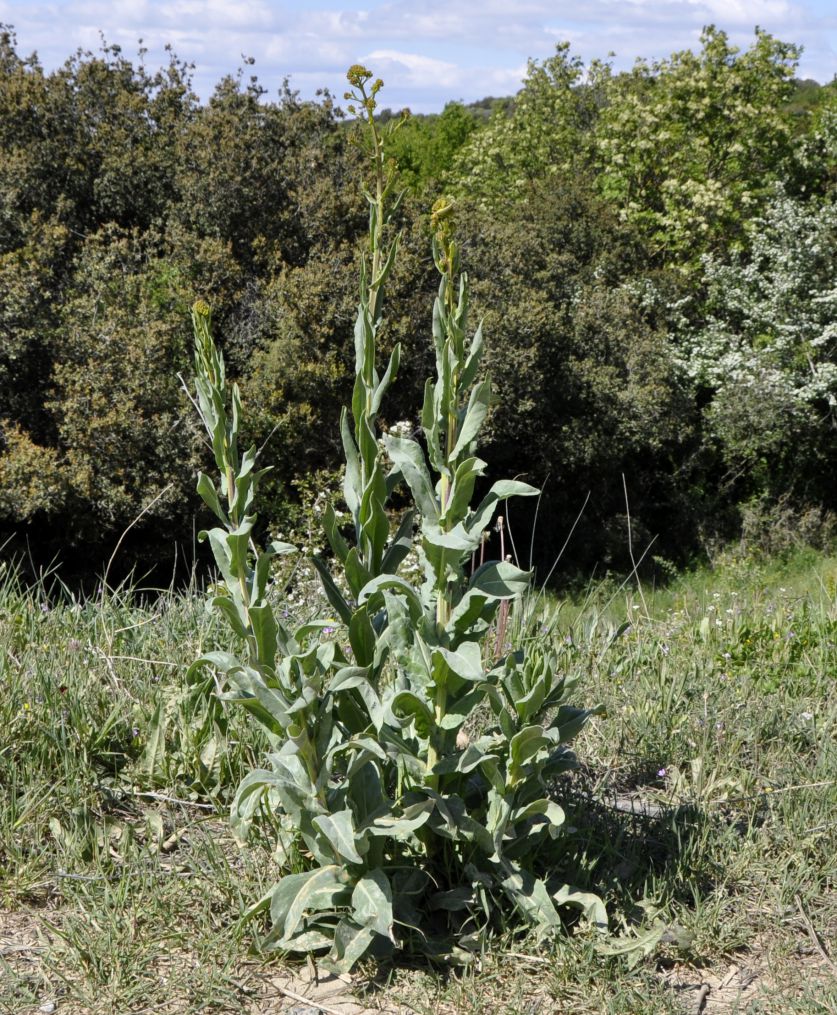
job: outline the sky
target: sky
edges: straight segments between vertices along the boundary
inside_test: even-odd
[[[798,74],[824,83],[837,75],[837,0],[585,0],[584,4],[562,0],[367,0],[250,0],[246,3],[217,0],[0,0],[0,22],[15,27],[20,56],[36,52],[46,70],[59,66],[78,48],[98,50],[102,34],[108,43],[121,45],[125,57],[135,59],[140,38],[147,49],[146,66],[153,67],[166,62],[165,46],[170,43],[178,57],[194,65],[193,82],[198,95],[206,101],[218,80],[242,66],[244,57],[255,61],[244,69],[247,76],[255,72],[270,95],[276,95],[284,78],[307,99],[324,86],[342,100],[347,66],[362,62],[387,83],[380,104],[420,112],[438,111],[450,100],[472,101],[488,96],[511,95],[519,89],[529,58],[544,59],[565,39],[584,61],[613,54],[614,67],[627,70],[639,56],[658,60],[677,50],[698,48],[701,28],[711,23],[727,32],[733,43],[745,49],[751,42],[756,24],[780,39],[804,46]]]

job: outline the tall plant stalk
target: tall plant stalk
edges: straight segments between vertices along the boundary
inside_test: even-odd
[[[500,912],[521,914],[546,935],[561,928],[557,905],[573,905],[601,923],[602,903],[535,869],[541,845],[559,837],[564,814],[548,793],[548,780],[575,763],[566,745],[592,713],[565,704],[570,689],[549,652],[516,650],[486,663],[486,649],[498,610],[527,591],[530,575],[506,561],[484,561],[484,533],[502,500],[538,491],[520,482],[496,481],[476,507],[470,506],[476,484],[488,467],[474,452],[489,407],[491,383],[477,378],[483,344],[481,327],[468,338],[468,283],[460,267],[449,202],[438,201],[432,212],[433,254],[441,279],[431,318],[437,375],[426,383],[421,417],[425,448],[412,439],[383,435],[388,461],[380,454],[377,419],[381,401],[399,366],[397,345],[382,376],[375,366],[385,284],[397,256],[398,240],[386,236],[400,197],[394,195],[395,172],[386,160],[386,137],[373,116],[381,82],[357,65],[348,72],[353,110],[365,126],[372,179],[368,238],[361,266],[352,405],[341,414],[340,429],[346,460],[343,494],[352,519],[352,535],[344,534],[330,505],[323,524],[334,558],[313,560],[342,625],[336,637],[321,637],[334,621],[327,617],[290,631],[277,618],[269,594],[270,560],[293,547],[275,543],[262,552],[253,543],[255,493],[260,476],[254,449],[238,454],[241,401],[211,336],[208,306],[199,302],[194,309],[197,406],[210,436],[220,481],[199,474],[198,491],[221,524],[206,533],[222,578],[223,591],[213,599],[242,645],[240,652],[210,652],[192,666],[215,671],[221,700],[245,706],[266,730],[270,745],[264,766],[249,773],[237,791],[230,816],[241,839],[266,807],[280,829],[278,851],[297,862],[249,912],[270,914],[264,947],[319,954],[336,969],[350,969],[360,957],[400,948],[449,955],[477,934],[489,934]],[[386,499],[403,482],[415,504],[391,535]],[[463,726],[484,702],[492,718],[463,751],[456,743]],[[413,544],[423,565],[424,583],[418,588],[397,573]],[[440,913],[448,919],[439,937]],[[470,565],[480,548],[480,567]]]
[[[387,163],[385,143],[387,136],[399,128],[404,118],[394,118],[383,132],[375,119],[376,97],[383,83],[360,65],[354,65],[346,75],[353,89],[346,92],[350,111],[358,117],[359,135],[357,141],[365,150],[372,177],[372,188],[362,188],[369,206],[369,222],[366,247],[361,264],[359,302],[355,326],[355,377],[351,408],[351,426],[346,408],[341,413],[340,428],[346,463],[342,493],[353,520],[355,543],[350,547],[339,531],[336,515],[331,505],[326,508],[324,526],[331,551],[344,569],[346,581],[355,603],[362,588],[374,577],[397,569],[409,550],[413,515],[406,514],[391,546],[387,547],[389,520],[385,505],[398,477],[389,475],[379,453],[377,418],[384,395],[397,374],[400,358],[400,344],[394,346],[383,377],[377,371],[378,334],[382,324],[384,287],[396,259],[399,242],[398,234],[387,243],[386,234],[404,194],[395,190],[397,179],[394,165]],[[336,586],[326,562],[316,557],[314,562],[323,579],[328,598],[346,624],[352,616],[352,608]]]

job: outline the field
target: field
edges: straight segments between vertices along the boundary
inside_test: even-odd
[[[372,1011],[520,1013],[837,1012],[837,697],[837,558],[801,552],[781,562],[728,555],[712,569],[681,575],[659,590],[606,580],[565,601],[545,597],[529,605],[538,638],[554,640],[566,671],[579,674],[578,703],[605,706],[575,744],[581,766],[553,789],[570,817],[558,859],[570,882],[603,895],[612,922],[609,942],[578,929],[547,946],[509,932],[468,968],[439,971],[421,965],[364,966],[350,980],[311,981],[313,968],[259,952],[258,926],[238,919],[277,874],[266,838],[243,850],[231,836],[223,811],[243,771],[257,763],[264,743],[238,711],[226,716],[185,682],[186,667],[203,651],[227,645],[227,630],[198,593],[99,590],[98,598],[78,602],[51,577],[26,592],[7,568],[0,593],[0,1009],[14,1013],[268,1012]],[[280,605],[304,616],[310,601],[298,598]]]

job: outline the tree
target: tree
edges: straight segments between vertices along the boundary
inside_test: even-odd
[[[480,122],[473,110],[458,102],[448,102],[441,114],[410,117],[392,137],[391,154],[398,164],[400,176],[404,183],[419,193],[426,192],[445,177],[458,153],[480,127]]]
[[[639,60],[632,72],[609,80],[607,100],[596,126],[597,186],[604,197],[618,208],[625,220],[639,227],[656,256],[664,262],[695,265],[701,252],[726,250],[746,242],[745,223],[763,207],[773,192],[773,184],[788,172],[793,155],[793,123],[785,106],[793,93],[793,75],[800,50],[757,29],[755,43],[743,54],[729,44],[726,34],[711,26],[702,33],[700,54],[684,51],[651,65]]]
[[[499,105],[487,126],[473,135],[454,160],[446,181],[452,193],[478,202],[483,209],[501,209],[525,197],[536,182],[555,176],[567,178],[586,162],[590,146],[591,130],[597,115],[601,82],[608,77],[608,67],[595,61],[586,75],[581,58],[570,55],[569,43],[561,43],[553,56],[541,62],[530,60],[524,86],[516,97],[511,115]]]

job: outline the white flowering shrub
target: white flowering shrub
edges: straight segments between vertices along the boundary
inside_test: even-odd
[[[706,416],[712,434],[719,440],[727,463],[736,470],[760,469],[778,478],[783,459],[802,479],[813,470],[822,472],[823,460],[833,456],[837,400],[837,206],[829,202],[801,202],[779,191],[762,216],[751,221],[749,254],[735,253],[725,260],[709,254],[702,258],[706,300],[702,320],[680,335],[679,354],[681,366],[699,388],[711,393]]]

